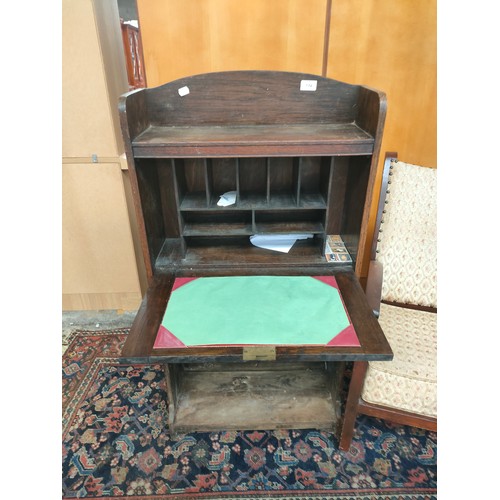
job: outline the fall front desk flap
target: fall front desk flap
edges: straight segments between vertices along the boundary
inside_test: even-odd
[[[357,346],[360,344],[344,304],[334,276],[232,276],[224,277],[176,278],[166,310],[154,344],[154,349],[202,346],[289,345]]]

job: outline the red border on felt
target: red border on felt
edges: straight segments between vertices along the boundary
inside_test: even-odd
[[[182,278],[175,278],[174,283],[172,288],[172,292],[173,292],[182,286],[195,280],[199,278],[196,277],[186,277]]]
[[[329,346],[346,346],[350,347],[357,346],[361,346],[350,317],[337,283],[334,276],[311,276],[314,278],[324,283],[337,289],[340,298],[349,322],[349,326],[340,332],[331,340],[325,345]]]
[[[338,334],[329,342],[326,344],[327,346],[350,347],[360,347],[361,345],[358,338],[356,333],[352,324],[351,324],[343,330]]]
[[[167,329],[162,325],[160,325],[155,341],[153,348],[155,349],[164,348],[186,348],[188,347]]]
[[[340,332],[327,343],[326,346],[349,347],[360,347],[360,343],[354,328],[350,317],[346,307],[334,276],[309,276],[320,281],[327,285],[337,289],[350,325]],[[181,341],[171,332],[162,325],[160,325],[153,348],[155,349],[168,348],[189,348]],[[182,278],[175,278],[172,289],[172,293],[179,288],[188,283],[197,279],[197,277],[186,277]],[[243,346],[247,344],[209,344],[213,347],[228,346]],[[209,347],[201,345],[198,347]]]

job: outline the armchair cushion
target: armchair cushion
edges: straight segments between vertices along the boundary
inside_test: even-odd
[[[379,322],[394,352],[394,359],[389,362],[369,362],[368,368],[362,393],[362,399],[368,402],[400,409],[428,416],[437,417],[437,313],[404,308],[381,303]]]
[[[384,272],[382,291],[382,299],[386,301],[414,304],[425,306],[437,307],[437,250],[436,209],[437,173],[436,169],[422,167],[399,161],[393,159],[388,188],[380,229],[376,260],[383,264]]]

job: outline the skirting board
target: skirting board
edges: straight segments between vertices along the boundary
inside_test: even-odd
[[[129,293],[124,292],[122,293],[88,293],[66,294],[62,294],[62,307],[64,311],[81,310],[107,310],[112,309],[135,310],[139,308],[142,298],[140,293],[136,292]]]

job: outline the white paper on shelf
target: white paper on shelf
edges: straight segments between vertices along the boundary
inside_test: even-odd
[[[227,206],[235,204],[237,192],[235,191],[230,191],[221,195],[218,202],[217,203],[218,206]]]
[[[250,236],[250,240],[253,245],[260,248],[267,249],[284,253],[288,253],[297,240],[302,239],[312,238],[314,234],[306,233],[300,234],[262,234]]]

